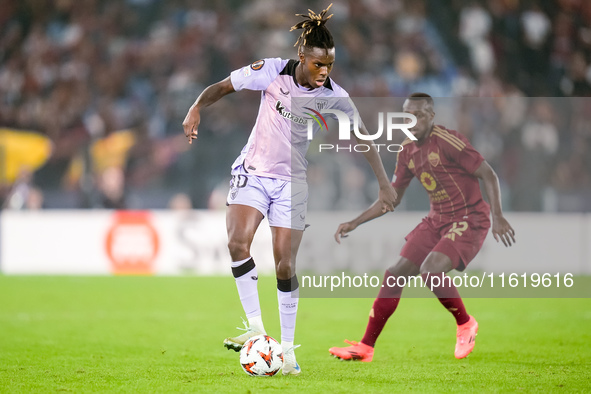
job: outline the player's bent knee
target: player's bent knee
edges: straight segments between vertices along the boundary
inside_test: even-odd
[[[290,259],[286,259],[284,260],[280,260],[276,265],[276,274],[278,278],[287,279],[288,279],[295,275],[295,267],[291,265],[292,261]]]
[[[419,274],[419,269],[417,265],[409,260],[405,258],[401,258],[397,263],[389,267],[387,270],[391,275],[396,276],[414,276]]]
[[[231,257],[234,261],[241,260],[250,256],[250,246],[247,242],[234,240],[230,240],[228,243],[228,247]]]
[[[427,257],[420,267],[420,271],[421,275],[431,273],[446,273],[453,269],[453,263],[451,259],[447,256],[442,253],[438,252],[431,252]]]
[[[423,263],[420,268],[420,273],[421,275],[438,273],[447,272],[447,270],[446,270],[439,265],[437,264],[433,264]]]

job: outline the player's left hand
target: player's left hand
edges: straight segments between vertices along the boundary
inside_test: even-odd
[[[515,237],[515,231],[508,222],[502,215],[498,217],[493,217],[492,233],[496,241],[499,242],[500,239],[507,248],[516,242]]]
[[[335,240],[339,245],[341,242],[341,238],[345,238],[348,237],[348,233],[354,230],[357,226],[351,221],[352,222],[341,223],[338,228],[335,234],[334,235]]]
[[[183,127],[185,135],[189,140],[189,144],[192,144],[192,139],[197,139],[198,133],[198,128],[200,121],[200,115],[198,107],[191,107],[188,112],[183,122]]]
[[[380,199],[382,213],[393,212],[395,204],[397,197],[397,193],[391,185],[386,188],[380,188],[379,193],[379,201]]]

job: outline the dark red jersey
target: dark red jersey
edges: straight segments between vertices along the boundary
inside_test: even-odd
[[[481,154],[473,148],[465,136],[455,131],[447,129],[441,126],[435,126],[423,144],[418,145],[413,141],[408,139],[403,142],[403,150],[399,153],[392,185],[397,188],[406,188],[414,176],[418,179],[427,191],[429,195],[431,208],[428,216],[440,221],[452,221],[466,219],[470,216],[479,216],[484,215],[488,221],[490,207],[484,200],[481,193],[478,179],[473,174],[479,167],[484,160]]]

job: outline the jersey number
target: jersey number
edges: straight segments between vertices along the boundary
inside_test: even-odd
[[[232,176],[230,183],[230,188],[243,188],[246,186],[248,179],[247,177],[241,174],[240,174]]]
[[[468,223],[464,221],[460,222],[454,222],[452,227],[444,237],[444,238],[448,238],[452,240],[452,241],[456,241],[455,240],[456,235],[460,237],[462,236],[464,232],[468,229]]]

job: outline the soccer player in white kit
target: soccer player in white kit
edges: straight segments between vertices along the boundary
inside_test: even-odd
[[[197,137],[201,109],[214,103],[227,94],[244,89],[262,91],[262,96],[257,119],[247,143],[232,166],[232,179],[227,200],[227,220],[228,246],[232,261],[232,269],[241,302],[248,320],[245,334],[224,339],[226,348],[238,351],[249,338],[266,332],[262,321],[257,286],[258,275],[254,261],[250,254],[250,247],[256,231],[263,218],[267,216],[271,229],[276,271],[281,331],[281,342],[284,353],[283,375],[298,375],[301,370],[295,358],[294,334],[298,302],[298,282],[295,270],[296,255],[304,232],[307,199],[306,168],[305,154],[309,144],[306,136],[307,122],[292,104],[292,97],[319,109],[317,98],[321,100],[322,109],[335,108],[347,113],[353,120],[353,107],[346,91],[329,78],[335,59],[334,41],[325,24],[332,15],[325,17],[330,6],[318,15],[312,11],[307,15],[297,14],[305,19],[291,28],[303,30],[295,45],[298,49],[298,60],[287,60],[276,58],[259,60],[246,67],[233,71],[229,77],[206,88],[191,107],[183,123],[184,131],[190,142]],[[375,147],[371,144],[371,149],[364,153],[376,176],[380,186],[379,195],[383,211],[392,211],[396,196]],[[361,133],[368,134],[362,125]]]

